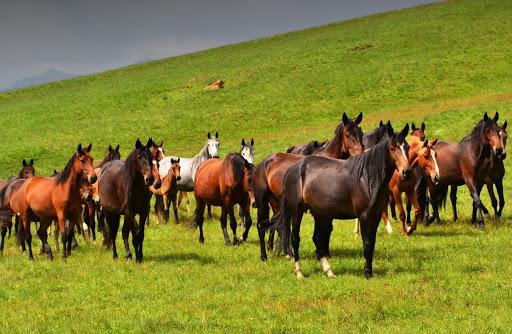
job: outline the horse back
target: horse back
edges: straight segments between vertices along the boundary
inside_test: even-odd
[[[42,218],[45,217],[57,218],[57,213],[56,206],[64,206],[67,199],[58,200],[62,192],[60,188],[57,195],[56,190],[59,186],[55,178],[47,177],[39,177],[35,176],[27,180],[24,185],[25,191],[25,199],[28,206],[36,215]]]
[[[124,167],[126,162],[119,160],[115,160],[107,163],[101,168],[101,171],[97,182],[98,192],[101,204],[103,208],[110,212],[116,212],[122,209],[126,201],[126,193],[128,190],[124,181],[128,179],[127,173]]]
[[[287,172],[289,168],[297,162],[305,158],[302,156],[284,153],[275,153],[268,157],[264,162],[265,169],[268,187],[274,195],[279,198],[281,195],[283,189],[284,179]]]

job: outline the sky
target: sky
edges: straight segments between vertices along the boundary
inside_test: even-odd
[[[148,58],[157,59],[275,34],[298,30],[314,26],[431,2],[427,0],[241,0],[167,0],[0,0],[0,89],[5,89],[18,80],[40,74],[52,68],[69,73],[82,75],[125,66]]]

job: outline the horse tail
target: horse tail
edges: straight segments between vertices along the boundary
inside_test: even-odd
[[[287,153],[292,153],[292,152],[295,148],[295,146],[292,146],[288,148],[286,152]]]
[[[290,248],[291,230],[291,216],[289,210],[287,206],[287,200],[286,195],[283,195],[279,212],[270,219],[270,229],[276,231],[277,229],[279,236],[278,253],[283,251],[287,252]]]
[[[4,198],[9,184],[6,184],[5,186],[0,189],[0,207],[3,207],[4,205]]]
[[[447,208],[446,207],[448,190],[448,186],[447,186],[443,188],[440,193],[440,198],[439,198],[441,202],[443,209]]]

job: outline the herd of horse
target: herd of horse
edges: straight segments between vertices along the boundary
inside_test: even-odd
[[[473,200],[472,224],[484,228],[483,214],[489,214],[479,197],[483,186],[487,186],[496,218],[501,216],[504,205],[503,185],[507,122],[498,125],[499,113],[490,118],[486,112],[470,133],[457,144],[426,138],[424,122],[420,127],[406,125],[397,133],[390,122],[380,124],[374,131],[364,134],[361,128],[362,113],[352,120],[344,113],[330,140],[323,142],[313,140],[303,145],[290,147],[286,153],[273,153],[254,166],[254,140],[242,141],[240,151],[219,159],[219,135],[208,133],[206,143],[196,156],[188,158],[165,155],[162,141],[159,145],[150,138],[145,145],[137,138],[134,148],[125,160],[121,160],[118,146],[109,146],[103,160],[95,167],[91,154],[92,144],[84,147],[80,144],[63,169],[51,176],[35,176],[34,161],[23,160],[19,175],[0,181],[1,251],[8,231],[11,235],[14,217],[17,240],[24,253],[28,247],[28,257],[33,260],[31,222],[38,222],[37,234],[42,243],[41,252],[53,259],[52,250],[48,242],[48,229],[54,221],[61,236],[63,260],[76,245],[75,228],[84,233],[87,228],[96,240],[96,219],[107,247],[112,249],[113,258],[117,258],[116,238],[123,215],[122,235],[127,259],[132,257],[129,240],[130,234],[136,262],[142,262],[145,227],[150,211],[151,197],[155,197],[154,210],[158,221],[168,221],[171,206],[177,224],[179,205],[184,198],[190,211],[187,193],[194,191],[196,206],[191,225],[199,229],[199,242],[204,243],[203,225],[205,209],[215,205],[221,208],[220,222],[226,245],[237,244],[247,240],[252,223],[250,207],[257,208],[257,224],[261,260],[267,260],[267,250],[274,250],[275,230],[279,235],[279,251],[285,253],[294,262],[296,277],[304,276],[299,262],[300,228],[303,216],[308,210],[314,220],[313,240],[322,269],[328,277],[335,276],[328,262],[330,255],[329,243],[334,219],[356,219],[354,233],[361,233],[365,260],[364,271],[367,278],[373,276],[372,264],[378,224],[382,219],[389,234],[393,231],[388,216],[388,206],[395,220],[397,207],[403,235],[411,235],[422,220],[427,226],[436,220],[440,224],[439,207],[446,202],[449,186],[454,220],[457,220],[457,187],[466,184]],[[238,204],[243,234],[238,238],[235,209]],[[228,216],[232,233],[232,242],[227,231]],[[405,209],[401,198],[404,192],[406,201]],[[499,202],[494,193],[494,186],[498,192]],[[414,220],[410,213],[414,207]],[[268,231],[268,243],[264,240]]]

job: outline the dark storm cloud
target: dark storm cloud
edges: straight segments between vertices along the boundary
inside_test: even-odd
[[[315,1],[293,0],[258,0],[244,1],[220,0],[198,1],[187,0],[179,1],[147,0],[91,0],[87,1],[67,0],[60,1],[42,0],[0,0],[0,87],[6,87],[18,79],[37,74],[53,68],[76,74],[84,74],[122,66],[147,58],[156,59],[211,47],[304,28],[364,15],[430,2],[426,0],[359,0],[345,1],[323,0]]]

